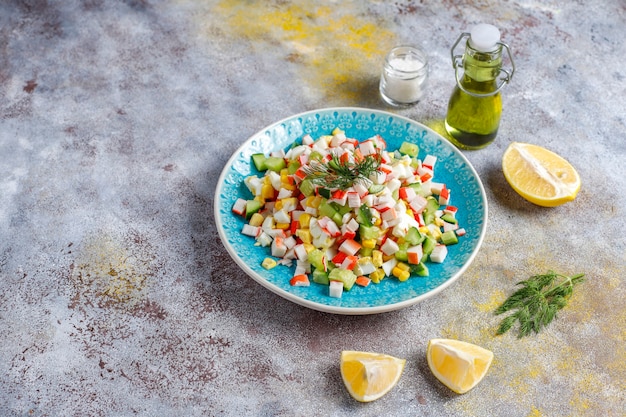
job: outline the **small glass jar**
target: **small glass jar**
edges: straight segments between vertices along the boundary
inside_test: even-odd
[[[415,104],[423,97],[428,76],[428,60],[426,55],[422,49],[414,46],[399,46],[392,49],[386,57],[383,68],[379,87],[381,96],[385,102],[393,106],[405,107]]]

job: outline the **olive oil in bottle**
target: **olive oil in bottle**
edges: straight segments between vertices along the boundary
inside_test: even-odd
[[[514,65],[508,46],[500,41],[500,31],[492,25],[481,24],[474,27],[470,33],[463,33],[452,47],[452,58],[456,73],[456,79],[457,83],[450,98],[445,122],[445,126],[452,142],[458,147],[464,149],[480,149],[491,143],[497,135],[502,111],[502,101],[500,91],[504,84],[510,81],[514,71]],[[508,51],[513,70],[508,71],[502,69],[502,51],[504,47]],[[454,56],[454,49],[465,36],[469,36],[463,56]],[[503,79],[497,80],[501,73],[506,74]],[[459,77],[459,71],[462,66],[463,75]]]

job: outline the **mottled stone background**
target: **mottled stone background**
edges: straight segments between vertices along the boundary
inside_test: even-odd
[[[81,1],[7,0],[0,3],[0,385],[1,416],[405,416],[622,416],[626,414],[625,210],[626,162],[624,45],[626,5],[623,0],[575,1],[319,1],[85,0]],[[440,130],[454,79],[448,50],[458,35],[479,21],[497,24],[516,57],[517,73],[504,93],[504,114],[498,140],[483,151],[465,152],[484,181],[489,204],[488,232],[481,250],[469,270],[446,291],[415,306],[391,313],[359,317],[327,315],[291,304],[252,281],[232,262],[219,240],[212,212],[216,181],[227,159],[247,138],[267,125],[301,111],[334,106],[356,106],[390,110]],[[577,200],[552,210],[533,206],[511,191],[500,170],[501,155],[511,140],[538,143],[564,155],[579,170],[583,185]],[[514,334],[494,336],[498,320],[492,313],[521,279],[550,269],[569,274],[584,272],[588,276],[555,322],[539,335],[517,340]],[[425,360],[426,342],[435,337],[461,338],[493,350],[496,358],[485,381],[464,396],[454,394],[432,377]],[[384,55],[393,45],[417,43],[428,51],[431,64],[430,87],[422,104],[402,110],[385,107],[376,89]],[[384,398],[366,405],[352,401],[342,385],[337,363],[342,349],[384,352],[409,360],[399,385]]]

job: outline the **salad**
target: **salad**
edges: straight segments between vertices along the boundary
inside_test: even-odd
[[[451,191],[446,185],[435,181],[436,157],[429,154],[418,160],[419,148],[415,143],[403,142],[398,150],[388,151],[385,140],[379,135],[360,141],[346,136],[345,132],[338,128],[316,139],[307,134],[286,151],[252,155],[252,161],[261,175],[246,176],[244,182],[251,195],[251,199],[238,198],[232,208],[233,212],[247,219],[240,233],[255,239],[255,245],[268,248],[270,252],[261,265],[268,270],[281,265],[295,268],[289,283],[294,286],[309,286],[312,282],[329,286],[329,296],[338,298],[355,285],[364,287],[389,279],[405,281],[412,277],[429,276],[428,262],[443,263],[450,245],[454,245],[465,232],[456,219],[457,208],[451,204]]]

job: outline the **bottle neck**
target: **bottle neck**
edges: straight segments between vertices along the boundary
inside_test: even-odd
[[[466,81],[485,82],[495,81],[499,74],[502,66],[502,46],[499,44],[496,50],[489,52],[481,52],[471,47],[468,41],[463,59],[464,77]]]

